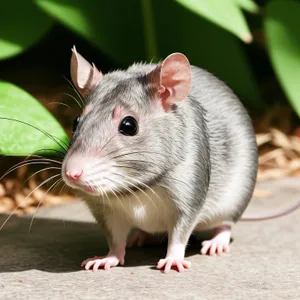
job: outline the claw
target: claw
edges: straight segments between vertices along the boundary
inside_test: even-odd
[[[112,267],[113,267],[117,266],[120,262],[120,259],[116,256],[106,256],[99,257],[95,256],[95,257],[87,259],[82,262],[81,267],[84,267],[86,271],[92,268],[93,272],[95,272],[101,267],[103,267],[104,270],[108,270]],[[124,264],[124,260],[123,261],[122,259],[121,264]]]
[[[172,267],[173,267],[177,268],[178,272],[182,272],[186,269],[190,268],[191,267],[191,263],[190,262],[183,259],[169,258],[168,257],[164,259],[160,259],[157,265],[158,270],[159,269],[163,269],[164,268],[163,272],[166,273],[168,273]]]
[[[211,240],[207,240],[202,242],[202,247],[200,251],[202,255],[206,255],[207,254],[211,256],[215,256],[216,255],[220,256],[224,253],[228,253],[229,252],[230,234],[230,229],[227,229],[229,228],[225,226],[217,229],[217,233],[216,234]]]

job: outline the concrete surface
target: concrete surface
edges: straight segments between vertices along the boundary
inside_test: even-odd
[[[240,222],[234,227],[230,254],[222,257],[199,256],[200,241],[192,240],[186,256],[192,263],[192,268],[181,274],[173,271],[166,275],[155,269],[155,264],[165,253],[165,245],[127,250],[126,265],[106,271],[101,270],[95,273],[79,269],[81,261],[90,256],[106,254],[107,249],[106,244],[97,225],[93,221],[89,213],[81,202],[75,202],[65,206],[41,209],[28,234],[31,218],[11,218],[0,233],[0,299],[147,299],[292,299],[300,299],[300,210],[289,215],[275,220],[254,222]],[[253,199],[248,211],[266,211],[293,203],[300,198],[300,180],[292,178],[258,185],[262,188],[271,189],[273,197],[264,200]],[[0,224],[4,222],[7,216],[1,215]]]

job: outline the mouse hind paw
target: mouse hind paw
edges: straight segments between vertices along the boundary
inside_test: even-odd
[[[126,247],[129,248],[136,246],[138,246],[139,247],[152,245],[159,244],[159,240],[158,242],[157,239],[155,239],[154,235],[148,233],[140,229],[136,229],[132,234],[127,240]]]
[[[221,255],[229,252],[229,248],[231,233],[231,227],[226,225],[227,226],[223,226],[216,228],[216,231],[212,239],[203,241],[202,243],[202,247],[200,251],[201,255],[211,255],[209,256]]]

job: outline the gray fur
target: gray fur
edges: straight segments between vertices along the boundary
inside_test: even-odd
[[[147,75],[156,65],[137,64],[124,71],[118,71],[106,74],[101,82],[87,97],[87,105],[91,105],[92,109],[87,115],[83,116],[73,137],[71,150],[66,159],[74,152],[85,153],[91,147],[103,148],[104,155],[111,157],[126,169],[127,174],[150,186],[160,186],[166,189],[177,212],[177,217],[167,230],[170,237],[175,236],[180,242],[185,243],[196,226],[203,228],[220,224],[228,221],[235,222],[240,218],[250,199],[254,188],[257,169],[257,147],[251,122],[246,111],[238,99],[225,84],[204,70],[192,66],[192,88],[187,99],[173,106],[171,112],[165,113],[161,108],[153,106],[153,94],[147,80]],[[139,134],[132,137],[115,135],[112,122],[112,113],[117,104],[139,116]],[[100,212],[93,209],[93,205],[89,205],[98,220]],[[138,187],[144,189],[143,184]],[[105,218],[104,211],[101,217]]]

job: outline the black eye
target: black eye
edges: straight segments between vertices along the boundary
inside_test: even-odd
[[[73,121],[73,125],[72,130],[73,128],[73,134],[75,132],[80,119],[80,116],[77,116]]]
[[[119,132],[124,135],[133,136],[137,134],[138,130],[138,124],[136,120],[132,117],[130,116],[126,116],[121,122],[119,126]]]

